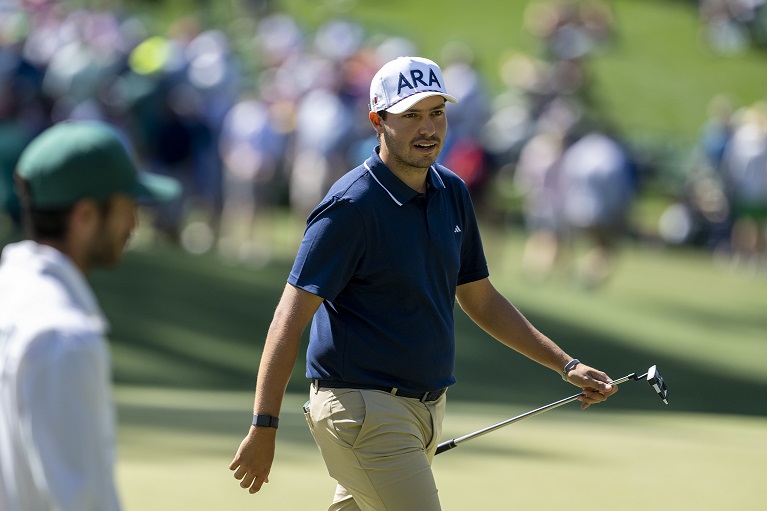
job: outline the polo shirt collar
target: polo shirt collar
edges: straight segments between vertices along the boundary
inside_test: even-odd
[[[396,204],[400,206],[417,196],[418,192],[407,185],[396,176],[381,159],[379,155],[380,146],[375,148],[371,157],[366,160],[364,164],[365,168],[369,171],[373,178],[387,193]],[[433,164],[429,169],[427,180],[428,187],[436,189],[444,189],[445,185],[442,179],[436,171]]]

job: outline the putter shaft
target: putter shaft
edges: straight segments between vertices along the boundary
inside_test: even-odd
[[[450,440],[442,443],[438,445],[435,455],[451,449],[458,446],[462,442],[481,436],[519,421],[526,418],[531,417],[571,402],[577,400],[583,393],[579,393],[549,404],[528,412],[519,415],[482,429]],[[637,376],[635,372],[620,378],[609,382],[609,384],[616,385],[631,380],[639,380],[647,375]]]

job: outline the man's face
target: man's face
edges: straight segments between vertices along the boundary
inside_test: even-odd
[[[103,266],[113,266],[119,262],[129,239],[137,224],[137,208],[135,200],[129,196],[117,195],[112,197],[110,207],[106,215],[102,217],[100,227],[93,238],[89,252],[90,266],[94,267]]]
[[[415,169],[426,169],[435,162],[443,146],[447,128],[447,119],[445,113],[445,99],[441,96],[433,96],[424,99],[415,104],[412,108],[400,114],[387,113],[386,120],[382,120],[379,131],[382,135],[380,157],[390,167],[404,170]]]

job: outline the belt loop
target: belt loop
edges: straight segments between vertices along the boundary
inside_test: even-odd
[[[420,399],[420,400],[422,403],[426,403],[428,397],[430,393],[429,392],[425,392],[427,393],[424,393]]]
[[[391,394],[396,396],[398,391],[398,388],[394,387],[395,388],[392,388],[390,392]]]
[[[319,381],[318,379],[314,379],[313,381],[314,389],[314,393],[317,394],[319,389]]]

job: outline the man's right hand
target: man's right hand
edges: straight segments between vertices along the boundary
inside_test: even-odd
[[[234,458],[228,468],[234,472],[234,477],[240,481],[240,486],[249,490],[251,494],[258,492],[263,484],[268,482],[268,476],[274,459],[276,435],[276,428],[251,426],[248,435],[243,439]]]

